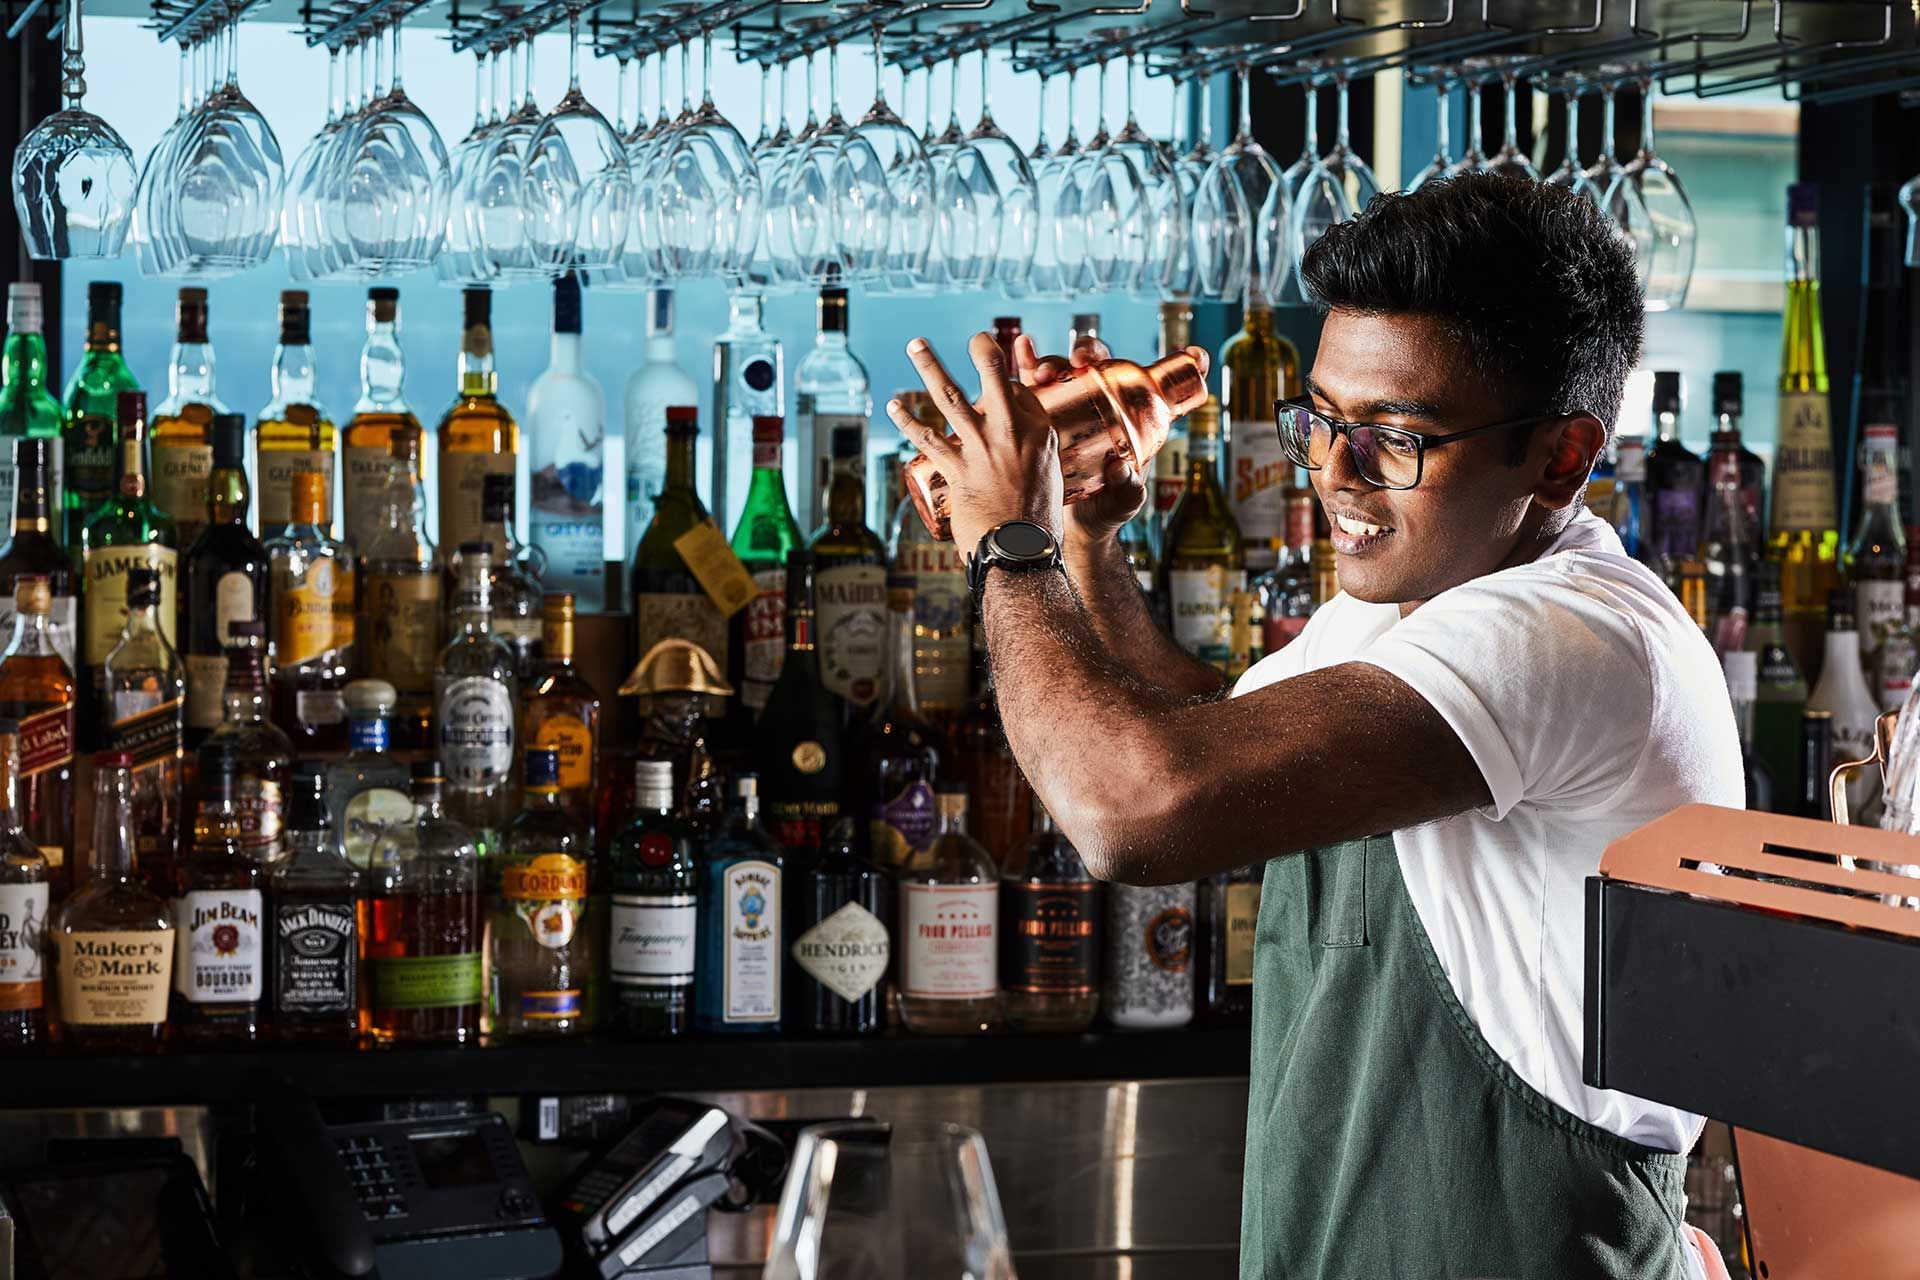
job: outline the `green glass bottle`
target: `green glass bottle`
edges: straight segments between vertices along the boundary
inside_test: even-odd
[[[80,530],[77,546],[81,569],[82,646],[83,688],[90,688],[126,626],[128,571],[134,567],[150,568],[159,575],[160,595],[159,623],[168,646],[177,649],[178,538],[174,519],[156,506],[150,495],[146,460],[147,404],[144,392],[124,391],[119,396],[114,492],[89,517]]]
[[[62,528],[62,542],[71,549],[79,546],[82,526],[114,494],[116,425],[120,393],[141,390],[120,351],[121,284],[109,281],[95,281],[88,286],[88,333],[83,355],[64,392]],[[172,574],[165,579],[170,589]]]
[[[695,446],[698,433],[697,410],[687,405],[667,408],[667,464],[665,484],[656,501],[654,513],[636,551],[631,573],[634,618],[637,631],[636,661],[663,639],[676,638],[690,641],[707,651],[722,671],[728,670],[728,623],[686,563],[676,542],[710,518],[695,489]]]
[[[47,388],[48,358],[43,333],[43,307],[39,285],[20,281],[8,286],[7,334],[0,360],[0,492],[1,510],[12,512],[15,487],[13,438],[46,438],[56,442],[49,450],[53,465],[49,478],[49,498],[56,510],[60,501],[59,447],[62,425],[62,407]]]
[[[885,693],[887,621],[887,558],[885,546],[865,522],[864,435],[859,426],[835,426],[832,438],[832,480],[828,491],[826,520],[814,536],[816,636],[822,682],[847,702],[855,715],[870,707]]]
[[[1186,488],[1169,519],[1159,573],[1159,596],[1167,601],[1173,638],[1189,653],[1224,670],[1230,661],[1233,595],[1246,589],[1245,555],[1239,526],[1221,487],[1218,466],[1220,415],[1218,400],[1212,397],[1189,417],[1189,464]]]
[[[753,468],[745,506],[732,539],[732,548],[753,578],[757,589],[754,599],[735,616],[734,671],[729,674],[745,714],[758,718],[780,674],[786,650],[784,618],[787,556],[804,544],[788,502],[782,467],[783,421],[777,414],[752,418]]]

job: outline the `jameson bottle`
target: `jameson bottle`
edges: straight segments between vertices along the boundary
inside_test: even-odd
[[[1002,868],[1000,890],[1000,974],[1009,1025],[1014,1031],[1078,1033],[1089,1028],[1099,1008],[1101,943],[1105,912],[1100,887],[1042,804],[1034,803],[1034,832],[1025,845],[1015,849]]]
[[[754,736],[754,755],[769,824],[777,841],[802,863],[818,853],[827,825],[839,815],[846,764],[842,752],[842,703],[823,682],[815,640],[813,603],[813,557],[798,549],[788,556],[786,608],[787,652],[783,667]]]
[[[1174,640],[1192,655],[1225,671],[1230,659],[1233,593],[1246,590],[1246,560],[1239,527],[1218,482],[1219,403],[1210,398],[1189,419],[1189,462],[1187,488],[1168,523],[1161,569],[1160,593],[1168,602]]]
[[[0,719],[0,1055],[36,1049],[46,1044],[48,1029],[45,1006],[53,988],[46,979],[49,953],[49,914],[52,902],[49,861],[22,827],[16,785],[19,756],[19,723],[11,719]]]
[[[360,950],[367,907],[360,869],[346,859],[328,812],[326,766],[311,761],[296,767],[287,795],[288,857],[272,871],[267,940],[272,949],[271,982],[271,1023],[275,1037],[285,1042],[352,1044],[359,1038],[361,1009]]]
[[[177,951],[171,1017],[177,1039],[189,1044],[248,1044],[262,1038],[266,1002],[267,939],[265,929],[266,870],[251,857],[243,841],[244,820],[239,806],[232,760],[201,774],[193,843],[178,867],[173,908]]]
[[[144,393],[128,392],[121,397],[114,494],[96,508],[81,529],[78,543],[81,566],[84,621],[83,665],[87,676],[83,683],[97,693],[99,668],[123,630],[128,613],[128,579],[132,568],[153,569],[160,588],[159,623],[169,648],[176,648],[178,537],[174,519],[155,505],[149,495],[146,465],[146,406]]]
[[[1818,187],[1810,183],[1795,183],[1788,192],[1787,279],[1780,380],[1779,432],[1770,513],[1769,555],[1781,566],[1782,603],[1790,642],[1803,666],[1817,668],[1822,645],[1821,624],[1828,595],[1834,584],[1838,534],[1827,373],[1820,302],[1819,221]]]
[[[1702,495],[1706,485],[1704,461],[1679,441],[1678,426],[1682,405],[1681,379],[1678,371],[1655,372],[1652,412],[1656,438],[1646,454],[1646,496],[1651,535],[1662,574],[1670,585],[1677,582],[1682,564],[1696,558],[1701,531]]]
[[[880,865],[896,870],[928,847],[935,833],[935,786],[947,747],[940,733],[921,716],[916,691],[913,601],[910,580],[897,576],[889,580],[890,696],[875,704],[875,711],[857,722],[853,735],[855,812],[867,814],[870,857]]]
[[[369,877],[365,955],[369,977],[366,1028],[380,1043],[477,1042],[483,1008],[484,928],[481,857],[470,831],[447,815],[442,798],[444,775],[437,760],[413,765],[411,783],[416,819],[390,828],[375,848]]]
[[[271,566],[273,717],[301,752],[336,751],[346,746],[346,720],[343,691],[353,669],[355,637],[355,575],[351,547],[325,533],[324,514],[329,505],[322,475],[304,471],[293,476],[291,520],[265,543]]]
[[[61,900],[71,888],[73,871],[68,854],[73,845],[73,763],[75,746],[77,689],[73,675],[55,646],[51,625],[49,583],[45,577],[21,576],[14,581],[14,619],[4,660],[0,660],[0,715],[15,723],[14,746],[18,754],[9,780],[26,836],[35,844],[47,865],[47,881]]]
[[[196,756],[201,774],[226,768],[234,774],[236,802],[241,813],[243,844],[253,859],[266,865],[278,861],[285,853],[285,791],[292,766],[292,748],[287,736],[267,719],[268,688],[264,626],[256,621],[235,622],[230,626],[224,720],[201,745]]]
[[[213,425],[215,416],[226,409],[215,393],[213,350],[208,338],[208,300],[205,288],[189,287],[179,290],[176,335],[169,372],[169,396],[154,410],[150,434],[154,501],[177,522],[182,546],[191,546],[206,519],[209,477],[213,464]]]
[[[241,414],[217,414],[213,427],[213,466],[207,480],[208,506],[201,532],[187,552],[183,658],[187,675],[187,746],[196,750],[223,718],[226,674],[226,641],[233,622],[266,621],[270,567],[269,552],[248,528],[249,487],[245,470],[246,426]]]
[[[698,434],[697,410],[689,406],[667,408],[667,483],[656,499],[653,517],[634,556],[631,578],[637,640],[636,657],[642,657],[660,640],[672,638],[688,640],[704,649],[722,671],[728,670],[728,622],[701,585],[684,558],[679,541],[711,521],[695,490],[695,447]]]
[[[591,840],[587,827],[569,814],[561,802],[558,752],[537,748],[526,751],[524,804],[506,827],[495,870],[496,888],[489,922],[491,999],[496,1034],[555,1036],[583,1034],[592,1027],[597,1004],[596,981],[600,924],[588,893]]]
[[[60,467],[63,409],[49,389],[49,361],[43,333],[44,314],[39,284],[17,281],[8,286],[6,340],[0,355],[0,505],[0,511],[16,507],[11,473],[7,472],[24,440],[42,440],[48,463],[52,513],[60,512]]]
[[[692,1020],[699,908],[697,863],[690,828],[674,813],[672,761],[643,760],[635,762],[634,801],[630,816],[612,843],[609,942],[610,997],[606,1020],[608,1032],[623,1039],[655,1040],[684,1036]]]
[[[469,541],[493,540],[497,550],[503,546],[499,531],[487,528],[483,507],[485,475],[514,473],[521,440],[518,425],[498,400],[491,330],[491,293],[484,288],[464,291],[465,322],[458,364],[459,392],[453,404],[445,413],[439,427],[439,543],[448,553]]]
[[[979,1034],[989,1030],[999,1021],[999,876],[988,851],[966,833],[967,792],[957,784],[944,784],[937,797],[938,830],[927,851],[899,872],[901,957],[901,1018],[909,1030],[924,1034]]]
[[[104,738],[110,750],[125,754],[131,773],[131,809],[137,866],[142,878],[158,892],[171,892],[173,859],[182,823],[182,773],[185,685],[185,668],[161,630],[160,583],[151,568],[129,570],[128,612],[124,628],[101,668],[101,706],[104,717]]]
[[[419,462],[419,422],[404,396],[405,360],[400,338],[399,290],[389,287],[375,287],[368,290],[365,339],[360,358],[360,395],[344,434],[344,480],[341,491],[345,538],[363,549],[383,526],[396,439],[403,432],[411,431],[415,438],[415,462]]]
[[[741,774],[734,779],[734,798],[700,863],[699,981],[695,993],[695,1028],[705,1034],[777,1034],[781,1028],[785,953],[786,857],[761,824],[757,775]]]
[[[1257,574],[1273,566],[1285,532],[1284,495],[1294,479],[1294,467],[1283,451],[1273,415],[1275,401],[1300,394],[1299,355],[1291,343],[1274,332],[1272,307],[1256,289],[1248,291],[1243,329],[1227,342],[1220,354],[1227,489],[1232,511],[1244,540],[1246,569]]]
[[[865,1035],[883,1032],[886,1022],[886,981],[891,959],[892,876],[861,856],[852,819],[835,819],[819,858],[795,868],[792,957],[795,968],[788,1029],[814,1035]]]
[[[1193,970],[1195,886],[1191,884],[1139,887],[1112,883],[1108,885],[1103,1003],[1109,1022],[1123,1030],[1176,1028],[1190,1024],[1194,1015],[1195,978]]]
[[[280,332],[271,370],[272,400],[258,414],[255,496],[258,504],[259,529],[264,535],[289,523],[294,517],[293,476],[301,471],[320,475],[329,499],[338,491],[336,481],[337,427],[317,400],[317,372],[311,338],[311,319],[307,292],[291,290],[280,293]],[[333,508],[329,504],[321,526],[330,534],[333,529]]]
[[[773,414],[752,418],[753,468],[742,516],[732,538],[732,549],[755,582],[756,597],[734,616],[733,653],[741,705],[750,716],[758,718],[779,676],[786,649],[784,618],[787,557],[804,543],[789,506],[782,466],[783,420]]]
[[[425,749],[431,742],[431,716],[434,666],[442,643],[442,579],[437,564],[435,544],[428,531],[425,490],[420,477],[421,433],[417,426],[402,426],[392,431],[386,484],[377,520],[359,534],[356,593],[359,616],[355,632],[356,650],[366,676],[391,682],[397,693],[395,735],[397,746],[407,750]]]
[[[826,500],[826,520],[810,542],[815,568],[815,602],[820,668],[825,685],[847,702],[850,716],[859,714],[884,695],[886,652],[887,571],[885,547],[865,523],[864,427],[837,426],[832,443],[833,478]]]
[[[69,547],[80,546],[83,524],[115,491],[116,445],[120,394],[140,390],[120,351],[121,284],[109,281],[98,281],[88,284],[88,331],[83,355],[65,390],[61,453],[64,473],[56,486],[65,485],[61,500],[63,543]]]
[[[73,562],[55,538],[52,514],[55,509],[51,481],[59,446],[58,440],[30,436],[11,440],[13,486],[12,537],[0,550],[0,639],[13,634],[12,602],[17,581],[25,575],[45,578],[49,596],[49,626],[53,644],[70,669],[75,671],[78,617]]]

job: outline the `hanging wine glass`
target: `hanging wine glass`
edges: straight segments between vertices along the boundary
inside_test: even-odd
[[[472,230],[468,200],[485,152],[486,140],[497,119],[493,110],[493,59],[498,50],[490,46],[477,46],[475,52],[474,120],[467,134],[456,145],[450,161],[451,177],[443,247],[435,262],[436,277],[442,284],[462,288],[490,283],[494,275]]]
[[[1151,298],[1172,295],[1188,234],[1189,205],[1185,200],[1168,151],[1139,125],[1135,109],[1136,53],[1130,49],[1126,52],[1126,122],[1111,143],[1111,149],[1127,158],[1142,181],[1142,228],[1145,234],[1139,266],[1129,274],[1125,287],[1135,295]]]
[[[1303,184],[1293,210],[1293,250],[1296,263],[1333,225],[1353,217],[1364,208],[1378,192],[1378,183],[1367,164],[1351,149],[1349,126],[1349,80],[1343,68],[1332,73],[1337,93],[1336,141],[1333,148],[1316,163]]]
[[[752,149],[752,158],[762,191],[760,229],[747,273],[747,281],[756,288],[767,289],[779,283],[775,273],[774,250],[777,239],[786,235],[784,210],[779,197],[778,177],[793,148],[794,135],[789,123],[788,110],[791,58],[779,61],[777,82],[776,125],[770,128],[765,123]],[[762,70],[763,101],[767,85],[774,80]]]
[[[1518,110],[1515,60],[1509,59],[1502,66],[1499,73],[1504,95],[1504,132],[1502,146],[1487,162],[1486,168],[1489,172],[1528,181],[1539,181],[1539,175],[1529,156],[1519,147],[1517,134]]]
[[[910,280],[924,263],[933,232],[934,214],[930,167],[918,134],[891,109],[884,96],[884,23],[876,22],[872,28],[875,99],[836,156],[831,177],[836,239],[842,247],[850,278],[881,281]]]
[[[528,279],[544,275],[529,239],[529,219],[523,206],[523,178],[528,147],[541,123],[541,115],[533,99],[533,39],[522,38],[512,41],[507,48],[509,70],[508,111],[487,138],[485,154],[471,200],[478,250],[497,279]]]
[[[841,150],[853,133],[841,112],[838,97],[838,38],[827,38],[828,81],[828,113],[805,141],[797,144],[788,172],[782,176],[794,255],[801,279],[815,285],[842,284],[848,268],[839,242],[832,200],[834,167]]]
[[[1452,168],[1451,143],[1451,94],[1457,78],[1443,69],[1437,68],[1431,73],[1436,102],[1436,133],[1437,143],[1435,155],[1407,186],[1406,191],[1410,194],[1428,183],[1446,176]]]
[[[1626,219],[1625,227],[1638,252],[1646,257],[1645,305],[1649,311],[1675,310],[1683,306],[1692,274],[1697,242],[1697,226],[1691,204],[1674,169],[1654,152],[1653,87],[1651,77],[1643,74],[1639,80],[1642,99],[1641,144],[1634,158],[1625,165],[1616,181],[1624,188],[1617,196],[1609,195],[1608,204],[1621,210]]]
[[[351,202],[355,271],[361,275],[382,275],[411,270],[430,263],[443,244],[452,178],[447,153],[436,128],[404,91],[400,37],[402,23],[397,19],[386,25],[387,43],[376,28],[376,92],[359,138],[361,156],[353,162],[354,172],[375,175],[370,189]],[[377,69],[390,58],[391,76],[382,76]],[[377,88],[380,79],[387,80],[384,92]]]
[[[1282,169],[1250,133],[1250,65],[1244,61],[1236,67],[1239,119],[1235,136],[1221,152],[1207,178],[1206,183],[1233,181],[1246,208],[1254,213],[1250,236],[1253,255],[1248,277],[1248,290],[1258,290],[1261,299],[1271,300],[1279,296],[1294,268],[1288,232],[1292,221],[1292,202],[1282,179]]]
[[[1130,155],[1114,150],[1106,122],[1108,56],[1099,59],[1097,128],[1076,166],[1075,179],[1080,189],[1087,237],[1085,287],[1103,291],[1123,290],[1145,262],[1147,239],[1146,182]]]
[[[184,254],[176,236],[173,216],[168,204],[172,191],[173,159],[187,134],[191,132],[199,99],[193,42],[182,38],[179,44],[178,101],[176,117],[146,157],[137,180],[128,234],[143,274],[153,277],[172,275]],[[334,62],[330,57],[329,107],[331,112]]]
[[[1623,168],[1617,158],[1615,98],[1618,82],[1614,77],[1602,82],[1603,116],[1601,151],[1595,163],[1585,170],[1589,195],[1600,209],[1621,228],[1621,233],[1631,239],[1636,220],[1628,205],[1639,197],[1632,187],[1619,181]],[[1644,295],[1647,286],[1652,255],[1635,243],[1636,272]],[[1622,69],[1604,65],[1599,69],[1602,74],[1616,74]]]
[[[625,251],[634,190],[623,141],[581,91],[579,69],[580,4],[569,6],[569,88],[529,141],[522,186],[522,206],[527,218],[528,240],[536,263],[553,275],[571,270],[615,272]]]
[[[1078,190],[1068,180],[1080,148],[1072,128],[1077,70],[1067,73],[1067,135],[1057,150],[1048,144],[1045,128],[1047,74],[1041,76],[1041,120],[1036,148],[1029,158],[1034,172],[1036,196],[1036,244],[1029,284],[1030,297],[1060,301],[1072,297],[1069,278],[1078,271],[1079,258],[1084,252],[1085,230],[1078,217]]]
[[[762,191],[750,149],[742,134],[717,108],[712,95],[712,27],[701,22],[702,55],[702,101],[675,147],[668,182],[668,198],[672,199],[672,185],[677,182],[711,202],[712,214],[702,233],[713,241],[711,263],[713,271],[734,284],[744,277],[759,234]]]
[[[84,109],[85,69],[79,0],[68,0],[63,34],[62,84],[63,107],[42,120],[21,141],[13,157],[12,180],[15,208],[26,250],[35,259],[113,258],[121,253],[131,220],[137,175],[130,149],[108,122]]]
[[[1903,183],[1897,195],[1899,204],[1906,213],[1908,230],[1904,257],[1905,265],[1910,268],[1920,268],[1920,174]]]
[[[938,191],[942,284],[957,289],[981,289],[993,278],[999,246],[1000,224],[1000,193],[985,157],[971,150],[969,135],[962,133],[950,144],[947,137],[958,132],[958,68],[964,52],[954,58],[950,97],[950,125],[937,144],[944,154]],[[978,24],[958,24],[956,30],[973,30]]]
[[[1462,78],[1466,91],[1467,116],[1466,123],[1466,147],[1460,159],[1446,171],[1449,177],[1478,171],[1485,167],[1487,158],[1482,149],[1482,91],[1490,76],[1488,59],[1483,58],[1466,59]]]
[[[980,49],[981,116],[955,160],[956,171],[980,166],[998,197],[998,225],[992,252],[990,278],[1009,297],[1022,296],[1026,290],[1037,237],[1037,194],[1035,180],[1023,150],[993,120],[988,99],[989,45]]]

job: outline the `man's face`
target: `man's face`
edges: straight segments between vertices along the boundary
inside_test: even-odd
[[[1345,436],[1339,437],[1325,465],[1310,476],[1328,515],[1341,589],[1360,600],[1411,606],[1502,566],[1521,539],[1550,513],[1533,502],[1547,450],[1542,440],[1533,440],[1524,464],[1512,466],[1515,433],[1496,431],[1425,453],[1422,476],[1416,488],[1396,491],[1375,487],[1358,475]],[[1369,315],[1334,310],[1326,317],[1317,356],[1306,383],[1315,408],[1337,421],[1398,426],[1423,434],[1441,436],[1517,417],[1468,374],[1461,351],[1436,319],[1412,314]],[[1543,424],[1534,434],[1545,436],[1552,428]]]

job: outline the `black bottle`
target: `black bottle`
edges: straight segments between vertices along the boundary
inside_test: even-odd
[[[886,991],[891,967],[892,897],[890,876],[861,855],[855,822],[850,818],[835,819],[819,857],[791,873],[794,887],[790,895],[789,957],[792,962],[787,1025],[805,1034],[853,1036],[879,1033],[885,1029]]]

